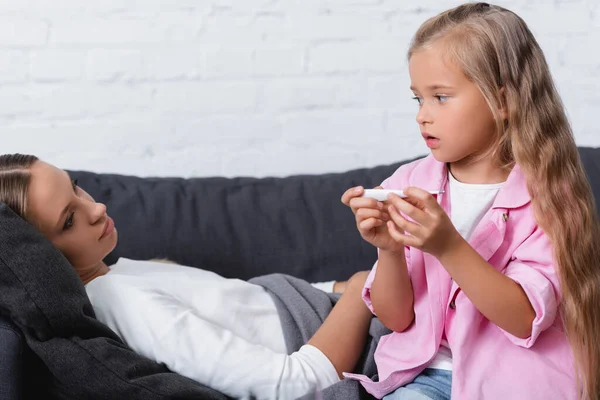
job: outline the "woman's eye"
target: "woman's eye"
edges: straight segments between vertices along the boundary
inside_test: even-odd
[[[448,96],[440,95],[436,95],[435,98],[441,103],[443,103],[447,101],[449,97]]]
[[[64,230],[67,230],[73,226],[74,220],[74,213],[71,213],[67,219],[66,220],[64,226]]]

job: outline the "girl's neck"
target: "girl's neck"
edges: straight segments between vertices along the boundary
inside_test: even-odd
[[[448,163],[448,167],[454,178],[460,182],[472,184],[492,184],[505,182],[512,168],[502,168],[497,166],[489,157],[477,160],[469,159],[464,159],[456,162]]]

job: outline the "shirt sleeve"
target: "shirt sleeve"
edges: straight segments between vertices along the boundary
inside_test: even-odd
[[[541,333],[553,324],[557,316],[560,294],[559,280],[555,266],[552,248],[548,236],[537,226],[535,231],[518,247],[513,256],[512,260],[507,266],[504,273],[519,284],[525,292],[536,314],[532,326],[532,332],[530,337],[525,339],[519,338],[507,332],[502,330],[513,343],[524,348],[532,347]]]
[[[377,261],[372,268],[367,278],[364,286],[362,292],[362,296],[363,300],[371,312],[376,315],[374,310],[371,299],[371,294],[370,296],[372,284],[374,280],[377,268]]]

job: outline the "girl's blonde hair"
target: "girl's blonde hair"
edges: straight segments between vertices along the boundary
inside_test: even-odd
[[[600,399],[600,229],[590,186],[585,174],[565,111],[552,79],[546,60],[540,47],[524,21],[514,13],[504,8],[483,3],[468,3],[447,11],[426,21],[418,30],[411,44],[408,55],[409,59],[416,52],[438,45],[444,50],[448,60],[461,68],[466,77],[477,85],[488,103],[496,121],[496,144],[491,151],[499,166],[504,167],[518,164],[525,173],[537,223],[551,240],[562,292],[561,312],[566,332],[573,350],[580,394],[584,399]],[[508,117],[499,114],[503,107]]]

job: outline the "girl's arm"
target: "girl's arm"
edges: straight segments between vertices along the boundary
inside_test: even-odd
[[[439,260],[469,299],[486,318],[507,332],[521,339],[525,339],[531,336],[533,323],[536,314],[523,288],[514,280],[498,271],[484,259],[461,237],[457,237],[456,243],[439,256]]]
[[[551,245],[541,229],[537,230],[515,250],[512,260],[503,272],[498,271],[476,252],[461,236],[453,225],[449,217],[433,197],[428,192],[411,186],[403,191],[408,196],[405,200],[392,194],[390,198],[389,214],[392,220],[387,223],[390,234],[397,241],[428,253],[437,258],[475,306],[485,317],[507,333],[511,341],[523,347],[531,347],[540,333],[554,322],[557,311],[557,294],[558,282],[552,259]],[[411,218],[407,220],[401,213]]]
[[[410,326],[415,317],[413,291],[407,268],[404,250],[400,252],[391,252],[380,249],[376,273],[370,289],[370,298],[374,312],[383,324],[389,329],[398,332],[402,332]]]

